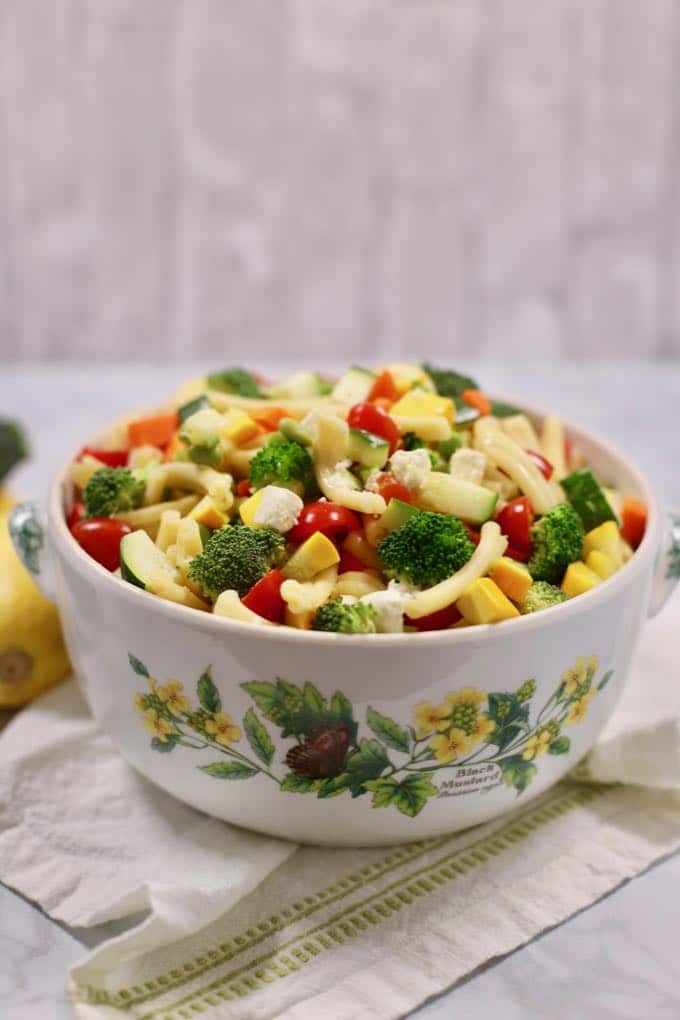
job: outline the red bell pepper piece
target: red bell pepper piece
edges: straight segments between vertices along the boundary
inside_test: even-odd
[[[553,476],[554,468],[552,464],[538,452],[531,450],[526,450],[525,452],[541,472],[546,479],[550,479]]]
[[[423,632],[446,629],[459,621],[463,617],[454,604],[452,604],[443,609],[423,617],[416,619],[411,619],[407,617],[407,624],[414,627],[419,631]]]
[[[276,623],[282,621],[285,609],[285,603],[281,595],[281,587],[285,579],[281,571],[277,569],[273,569],[262,577],[249,591],[242,600],[245,606],[265,619]]]
[[[116,450],[101,450],[95,447],[85,446],[80,450],[79,459],[87,455],[93,457],[112,468],[123,467],[127,465],[128,455],[129,451],[120,449]]]

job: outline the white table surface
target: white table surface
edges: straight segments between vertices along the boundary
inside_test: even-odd
[[[680,932],[680,855],[666,860],[585,911],[507,957],[491,963],[415,1013],[421,1020],[444,1020],[454,1016],[469,1020],[501,1017],[505,1020],[675,1020],[680,1016],[680,958],[677,949]],[[526,365],[511,369],[492,362],[480,371],[486,388],[510,396],[522,393],[530,403],[546,406],[609,437],[636,459],[668,504],[680,507],[680,364],[623,363]],[[20,417],[30,430],[35,454],[32,462],[17,471],[12,487],[24,497],[42,497],[50,475],[89,434],[118,413],[155,402],[192,371],[191,366],[140,367],[76,366],[0,368],[0,414]],[[66,969],[103,937],[101,932],[69,931],[51,921],[33,905],[0,884],[0,1019],[5,1020],[64,1020],[72,1015],[63,993]]]

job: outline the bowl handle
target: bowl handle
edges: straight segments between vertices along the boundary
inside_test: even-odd
[[[665,520],[662,527],[662,536],[661,545],[657,556],[648,616],[655,616],[663,607],[680,580],[680,513],[669,511],[665,514]]]
[[[56,601],[56,581],[49,552],[46,523],[42,510],[34,502],[23,502],[13,507],[8,518],[9,533],[15,550],[19,558],[43,594],[52,601]]]

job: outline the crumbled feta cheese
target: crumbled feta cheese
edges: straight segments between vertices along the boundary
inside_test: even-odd
[[[388,589],[369,593],[361,597],[360,602],[371,605],[375,609],[377,616],[376,624],[378,633],[399,633],[403,631],[403,609],[405,598],[397,591]]]
[[[432,467],[429,451],[423,448],[410,451],[398,451],[393,454],[390,460],[392,471],[396,479],[410,489],[415,490],[420,488],[431,471]]]
[[[481,483],[485,473],[487,460],[486,455],[479,451],[468,448],[460,448],[452,454],[450,461],[450,474],[454,477],[477,484]]]
[[[287,532],[296,524],[298,516],[304,505],[302,499],[295,493],[285,488],[269,485],[264,488],[262,498],[254,514],[254,523],[261,526],[268,526],[281,533]]]
[[[364,484],[365,490],[372,492],[379,492],[378,479],[381,473],[377,468],[368,475]]]
[[[348,470],[351,464],[350,459],[342,459],[335,464],[331,470],[327,472],[325,481],[327,486],[342,488],[350,487],[357,488],[356,481]]]
[[[405,601],[416,596],[422,589],[418,586],[411,584],[408,580],[402,579],[391,579],[388,583],[388,590],[398,593]]]

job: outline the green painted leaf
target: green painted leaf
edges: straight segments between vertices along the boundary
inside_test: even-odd
[[[313,779],[299,775],[295,773],[288,773],[283,779],[280,787],[282,791],[294,793],[306,793],[318,790],[325,780],[320,779]]]
[[[390,718],[381,714],[369,706],[366,713],[366,720],[369,727],[383,743],[395,750],[408,753],[410,746],[409,734],[406,729]]]
[[[352,704],[346,696],[341,691],[336,691],[331,698],[330,707],[330,721],[335,722],[353,722],[353,708]]]
[[[506,758],[498,760],[498,764],[501,770],[506,785],[513,787],[520,793],[525,790],[538,770],[532,762],[524,760],[520,755],[511,755]]]
[[[352,792],[352,796],[357,796],[365,791],[361,788],[356,786],[352,777],[346,771],[332,778],[323,780],[318,790],[317,797],[321,799],[327,799],[341,794],[348,789]]]
[[[607,685],[613,674],[613,670],[609,670],[603,677],[597,686],[598,691],[603,689]]]
[[[276,683],[257,681],[246,682],[241,686],[252,698],[264,717],[282,729],[282,736],[299,735],[304,731],[300,728],[303,722],[303,693],[301,689],[277,677]]]
[[[147,678],[150,676],[149,671],[142,661],[131,653],[128,653],[128,659],[131,667],[136,674]]]
[[[423,773],[419,775],[411,775],[400,781],[392,777],[374,780],[369,780],[364,783],[365,788],[373,793],[372,806],[378,808],[393,805],[402,813],[410,817],[415,817],[424,807],[428,798],[437,795],[438,789],[431,781],[432,773]]]
[[[274,754],[274,746],[270,737],[266,729],[257,716],[252,706],[247,711],[244,717],[243,724],[245,733],[248,741],[252,749],[259,759],[267,765],[270,765]]]
[[[551,742],[548,748],[549,754],[558,755],[568,753],[570,746],[570,739],[565,736],[560,736]]]
[[[258,773],[258,769],[237,761],[228,762],[224,762],[216,762],[199,767],[201,771],[211,776],[216,778],[233,780],[250,778]]]
[[[359,749],[350,754],[347,760],[346,769],[351,775],[365,779],[371,779],[378,778],[384,769],[391,764],[383,746],[376,740],[364,737],[360,742]]]
[[[489,737],[489,742],[498,746],[499,751],[503,751],[519,736],[522,731],[522,727],[514,724],[499,727],[497,724],[495,729]]]
[[[499,693],[490,693],[488,697],[488,714],[490,719],[496,723],[495,730],[489,735],[489,742],[498,746],[501,751],[511,744],[521,732],[527,722],[529,714],[529,705],[521,701],[517,694]]]
[[[207,712],[216,713],[221,710],[221,700],[217,689],[212,679],[212,667],[208,666],[199,679],[197,685],[197,693],[202,706]]]
[[[173,750],[179,740],[179,735],[169,735],[164,742],[157,737],[152,738],[151,743],[151,747],[156,751],[162,753],[167,753]]]

